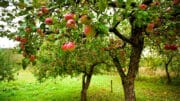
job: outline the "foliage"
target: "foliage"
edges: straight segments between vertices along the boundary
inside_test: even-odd
[[[0,81],[9,81],[14,80],[14,72],[15,74],[18,69],[19,68],[16,68],[14,67],[18,65],[15,65],[15,60],[16,59],[12,58],[14,54],[13,54],[12,50],[0,49]]]

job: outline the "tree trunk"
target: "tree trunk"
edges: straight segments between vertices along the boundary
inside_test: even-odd
[[[173,56],[169,57],[171,58],[167,58],[170,59],[166,62],[165,63],[165,70],[167,79],[167,83],[171,83],[171,79],[168,69],[168,67],[171,62],[173,58]]]
[[[86,73],[84,74],[83,75],[82,80],[82,84],[81,97],[81,101],[87,101],[87,90],[89,85],[86,85],[91,82],[86,82],[86,77],[87,77]]]
[[[125,101],[135,101],[136,99],[134,89],[134,80],[129,80],[131,79],[128,80],[127,78],[124,82],[123,80],[123,86],[125,98]]]
[[[167,78],[167,83],[171,83],[171,79],[168,69],[168,65],[165,65],[166,76]]]
[[[102,62],[97,62],[93,63],[90,67],[90,69],[88,73],[87,72],[85,68],[85,71],[82,77],[82,84],[81,97],[81,101],[87,101],[87,91],[89,87],[91,79],[93,74],[94,68],[95,66],[101,63],[104,63]]]

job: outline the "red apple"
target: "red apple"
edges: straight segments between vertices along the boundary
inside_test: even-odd
[[[169,44],[165,44],[164,47],[164,49],[169,50],[170,49],[170,45]]]
[[[154,26],[155,26],[153,22],[148,24],[147,23],[146,31],[149,32],[153,32]]]
[[[90,25],[86,25],[84,29],[85,36],[86,35],[88,35],[91,31],[92,29]]]
[[[94,28],[90,25],[86,25],[84,28],[84,34],[87,36],[94,36],[96,32],[95,32]]]
[[[138,7],[141,8],[139,9],[146,10],[147,6],[146,4],[142,4]]]
[[[41,10],[43,13],[48,13],[49,11],[49,9],[47,7],[43,6],[42,5]]]
[[[160,2],[156,1],[155,4],[156,5],[160,5]]]
[[[41,34],[42,32],[43,31],[39,28],[36,29],[37,33]]]
[[[21,44],[26,44],[27,40],[26,38],[21,38],[20,42],[21,40]]]
[[[54,24],[53,23],[53,22],[52,18],[46,18],[45,20],[45,24],[50,25]]]
[[[173,44],[174,45],[170,45],[170,49],[173,50],[177,50],[178,47],[177,46]]]
[[[15,39],[16,41],[20,41],[21,39],[20,35],[19,37],[18,35]]]
[[[64,15],[65,20],[75,19],[75,14],[71,13],[68,13]]]
[[[173,4],[176,5],[178,5],[180,2],[180,0],[173,0]]]
[[[66,42],[68,43],[64,43],[62,47],[61,47],[63,51],[73,51],[75,48],[75,43],[73,42]]]
[[[30,33],[31,32],[31,28],[30,27],[26,27],[25,30],[25,32]]]
[[[24,44],[20,44],[20,47],[23,51],[25,48]]]
[[[36,56],[34,55],[30,55],[29,59],[32,63],[36,58]]]
[[[66,26],[70,28],[74,28],[76,25],[76,23],[74,19],[70,19],[66,22]]]

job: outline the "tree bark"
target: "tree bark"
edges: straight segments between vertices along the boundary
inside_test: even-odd
[[[88,90],[87,86],[88,88],[86,80],[86,74],[83,74],[82,79],[82,84],[81,97],[81,101],[86,101],[87,99],[87,88]]]
[[[125,101],[135,101],[136,99],[134,89],[134,80],[127,79],[123,81],[122,81],[125,98]]]

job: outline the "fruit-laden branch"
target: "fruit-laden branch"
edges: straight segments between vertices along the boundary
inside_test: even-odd
[[[120,33],[116,28],[119,24],[121,22],[117,22],[117,24],[113,27],[108,30],[111,32],[112,32],[121,39],[126,42],[134,46],[135,46],[135,43],[134,43],[129,39]]]

